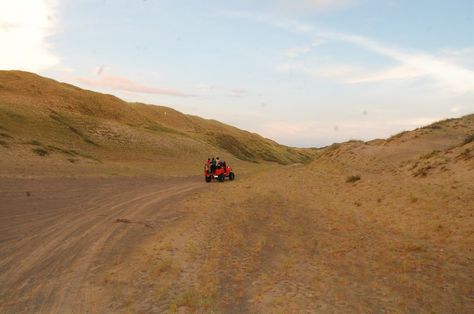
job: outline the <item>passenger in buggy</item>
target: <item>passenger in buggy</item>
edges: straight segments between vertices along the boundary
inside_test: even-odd
[[[215,174],[217,169],[224,169],[224,173],[226,171],[227,167],[227,166],[225,161],[221,161],[219,157],[212,157],[212,159],[210,158],[207,159],[205,166],[205,170],[210,173],[214,175]]]
[[[215,161],[214,156],[211,161],[211,173],[214,174],[216,169],[216,159]]]

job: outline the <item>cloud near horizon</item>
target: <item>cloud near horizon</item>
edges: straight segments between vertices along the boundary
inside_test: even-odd
[[[281,142],[287,142],[296,137],[298,138],[298,145],[307,147],[322,146],[327,145],[331,143],[342,142],[352,139],[365,140],[371,140],[375,138],[373,134],[376,132],[380,138],[388,137],[394,135],[402,130],[412,130],[416,128],[426,126],[430,124],[443,119],[439,116],[421,117],[402,119],[379,118],[375,119],[342,119],[338,121],[270,121],[263,123],[258,131],[263,136],[276,139]],[[315,143],[310,145],[309,143]]]
[[[40,71],[59,64],[60,60],[58,56],[54,53],[52,47],[47,41],[48,37],[57,31],[56,17],[57,1],[49,0],[17,0],[13,1],[0,1],[0,39],[1,43],[0,56],[0,69],[9,70],[17,70]]]
[[[139,93],[170,96],[177,97],[195,97],[196,95],[191,94],[180,91],[176,89],[170,88],[162,88],[154,87],[144,84],[133,81],[127,78],[122,76],[112,75],[105,73],[104,68],[100,67],[98,71],[97,70],[98,79],[93,79],[85,77],[77,77],[75,80],[81,83],[89,86],[103,88],[107,88],[115,90],[124,91],[135,93]]]

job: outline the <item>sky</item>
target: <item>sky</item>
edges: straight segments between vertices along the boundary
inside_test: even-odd
[[[336,0],[217,0],[211,1],[147,0],[0,0],[0,70],[19,69],[33,72],[88,89],[113,94],[125,100],[169,106],[184,113],[215,119],[264,136],[290,146],[318,147],[353,139],[367,140],[386,137],[440,120],[474,113],[474,1]]]

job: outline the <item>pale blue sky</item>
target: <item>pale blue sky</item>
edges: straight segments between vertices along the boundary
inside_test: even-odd
[[[124,99],[170,106],[183,112],[220,120],[293,146],[322,146],[337,141],[386,137],[403,130],[411,129],[440,119],[474,113],[474,1],[320,0],[227,1],[131,0],[20,0],[16,1],[0,0],[0,40],[9,48],[0,53],[0,69],[22,68],[90,89],[114,94]]]

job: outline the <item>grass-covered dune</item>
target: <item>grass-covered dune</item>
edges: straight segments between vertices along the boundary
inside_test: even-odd
[[[19,71],[0,71],[0,148],[2,156],[2,174],[30,174],[77,173],[79,169],[81,173],[130,174],[172,174],[181,175],[195,173],[201,166],[204,159],[212,155],[221,156],[237,166],[250,169],[261,163],[276,163],[281,164],[306,163],[314,157],[315,150],[286,147],[264,137],[219,122],[185,114],[168,107],[126,102],[114,96],[85,90],[31,73]]]

